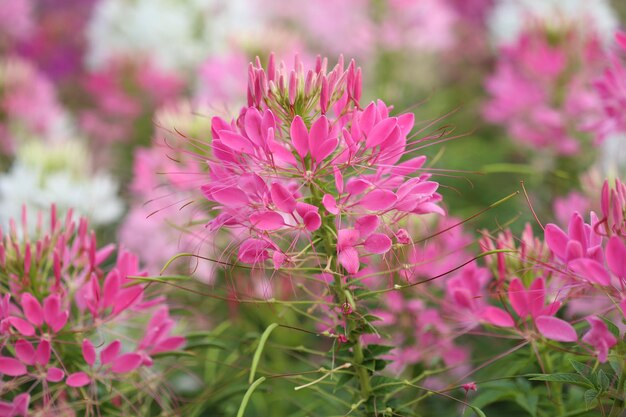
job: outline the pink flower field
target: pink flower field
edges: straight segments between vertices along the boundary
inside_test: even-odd
[[[0,417],[436,417],[626,417],[626,4],[619,0],[175,0],[0,0]]]

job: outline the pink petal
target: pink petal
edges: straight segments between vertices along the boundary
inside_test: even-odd
[[[358,272],[359,268],[359,256],[357,250],[353,247],[347,247],[339,252],[338,257],[339,262],[345,269],[349,274],[354,274]]]
[[[18,416],[23,417],[28,417],[28,411],[30,399],[30,395],[25,393],[17,395],[14,399],[12,403],[12,407],[10,411],[14,413],[13,416],[16,417]]]
[[[134,285],[120,291],[118,294],[113,307],[112,315],[116,315],[125,310],[129,308],[133,305],[137,303],[142,299],[143,295],[143,288],[139,285]]]
[[[511,316],[505,311],[499,308],[491,306],[487,306],[481,314],[481,319],[492,325],[500,327],[514,327],[514,322]]]
[[[69,316],[69,312],[68,311],[64,311],[54,318],[55,319],[50,320],[50,325],[53,332],[53,333],[57,333],[58,332],[64,327],[68,320]]]
[[[543,278],[536,278],[533,282],[527,292],[528,304],[530,310],[530,314],[534,317],[541,315],[544,309],[545,299],[545,284]],[[555,314],[558,308],[554,310]]]
[[[263,240],[250,238],[245,240],[239,247],[238,255],[238,259],[242,262],[249,264],[255,264],[263,261],[269,258],[267,250],[270,246],[270,244]]]
[[[256,108],[247,108],[244,119],[244,124],[246,136],[254,143],[258,145],[262,145],[261,132],[261,116],[259,112]]]
[[[559,258],[562,260],[566,260],[566,247],[569,240],[568,236],[557,226],[553,224],[547,224],[545,228],[545,239],[548,246],[555,254]]]
[[[82,353],[86,363],[91,366],[95,363],[96,357],[96,353],[95,349],[93,345],[88,339],[84,339],[82,343]]]
[[[117,296],[121,286],[121,278],[117,269],[115,269],[110,272],[107,275],[103,286],[102,301],[103,306],[107,307],[111,307],[115,304],[115,300]]]
[[[27,321],[17,317],[9,317],[8,320],[11,325],[23,336],[32,336],[35,334],[35,330],[33,326]]]
[[[426,156],[420,156],[401,163],[393,167],[391,171],[392,175],[397,175],[405,177],[410,175],[414,173],[418,169],[422,167],[426,160]]]
[[[565,261],[569,261],[575,259],[581,258],[584,256],[584,252],[583,247],[581,243],[575,240],[571,240],[567,242],[565,252]]]
[[[22,293],[21,304],[25,316],[28,321],[34,325],[38,327],[43,324],[43,310],[41,305],[38,300],[33,297],[30,293]]]
[[[121,344],[119,340],[116,340],[112,342],[100,352],[100,356],[101,362],[104,365],[109,363],[117,357],[121,347]]]
[[[298,163],[292,152],[280,143],[273,138],[273,131],[271,128],[268,132],[267,146],[273,157],[274,161],[279,166],[288,166],[286,165],[297,166]]]
[[[155,347],[151,353],[154,354],[176,350],[183,346],[185,342],[185,338],[181,336],[174,336],[168,338],[161,342]]]
[[[372,148],[384,142],[390,135],[393,131],[397,124],[397,118],[388,118],[381,121],[374,126],[367,136],[366,143],[366,148]]]
[[[77,373],[70,374],[66,380],[66,384],[71,387],[82,387],[88,385],[91,381],[89,376],[84,372],[75,372]]]
[[[619,45],[625,50],[626,50],[626,33],[622,32],[617,32],[615,36],[615,38]]]
[[[52,382],[54,383],[59,382],[63,379],[65,374],[64,371],[59,368],[55,367],[51,367],[47,370],[47,374],[46,379],[48,382]]]
[[[377,113],[376,110],[376,106],[374,102],[371,102],[367,107],[360,115],[360,119],[359,123],[360,127],[366,135],[370,132],[374,125],[376,118]]]
[[[271,211],[267,211],[263,212],[257,212],[250,215],[250,221],[253,226],[260,230],[265,231],[270,231],[277,230],[283,227],[285,223],[283,217],[278,213]]]
[[[142,356],[137,353],[127,353],[119,356],[113,361],[111,369],[112,372],[122,374],[131,372],[137,369],[141,365],[142,361]]]
[[[622,240],[616,236],[612,236],[608,241],[605,252],[607,264],[614,274],[621,278],[626,278],[626,246]]]
[[[23,363],[27,365],[31,365],[31,366],[35,364],[35,350],[32,344],[25,340],[21,339],[16,342],[14,346],[15,350],[15,356]]]
[[[358,230],[352,229],[340,229],[338,232],[337,242],[337,246],[338,252],[347,247],[352,247],[356,245],[360,239],[360,235]]]
[[[328,121],[326,117],[322,116],[315,121],[311,127],[309,135],[309,149],[311,156],[314,161],[319,161],[319,151],[322,144],[327,141],[328,137]]]
[[[305,226],[308,231],[314,231],[319,229],[321,225],[321,216],[316,212],[311,211],[311,212],[306,213],[304,217],[303,216],[303,221]]]
[[[359,231],[360,235],[364,238],[368,236],[375,231],[378,227],[380,222],[379,220],[379,216],[375,215],[367,215],[357,219],[355,226],[355,229]]]
[[[398,126],[399,126],[403,136],[405,136],[410,133],[414,125],[415,118],[414,114],[409,112],[401,115],[398,118]]]
[[[568,265],[575,273],[581,276],[590,282],[606,286],[610,285],[610,276],[607,270],[600,264],[594,260],[586,258],[578,258],[569,262]]]
[[[322,200],[322,203],[324,207],[328,212],[332,214],[337,215],[339,212],[335,198],[331,195],[329,194],[325,194]]]
[[[397,196],[391,191],[387,190],[378,189],[372,191],[368,193],[360,200],[358,204],[363,207],[369,210],[376,211],[385,210],[391,208],[395,204],[397,200]]]
[[[318,212],[320,209],[316,206],[309,204],[301,202],[297,202],[296,205],[296,210],[298,214],[302,217],[304,217],[307,213],[311,211]]]
[[[233,187],[225,187],[220,186],[211,188],[211,200],[215,201],[225,206],[235,208],[242,207],[247,205],[249,201],[247,196],[244,192],[237,188]]]
[[[545,337],[552,340],[563,342],[576,342],[578,339],[575,329],[567,322],[556,317],[544,316],[536,317],[535,323],[539,332]]]
[[[339,140],[336,138],[332,138],[327,140],[321,144],[317,150],[316,155],[314,158],[315,161],[318,162],[323,160],[333,153],[339,144]]]
[[[46,365],[49,363],[51,355],[51,346],[49,340],[41,340],[37,348],[35,358],[36,362],[41,365]]]
[[[307,155],[309,148],[309,135],[306,127],[302,118],[298,115],[293,119],[290,130],[291,137],[292,143],[296,151],[301,158],[303,158]]]
[[[44,299],[43,311],[44,315],[44,320],[48,325],[52,325],[56,318],[60,313],[60,308],[61,300],[57,293],[49,296]]]
[[[392,243],[390,238],[384,234],[378,233],[374,233],[368,237],[364,243],[364,248],[369,252],[373,254],[382,254],[387,252],[391,249]]]
[[[528,316],[530,310],[529,309],[528,300],[527,296],[526,291],[521,282],[518,278],[514,278],[511,282],[508,289],[508,295],[509,301],[514,310],[520,318],[524,318]]]
[[[254,146],[250,140],[237,133],[227,130],[223,130],[219,132],[219,138],[220,142],[229,148],[239,153],[243,153],[254,154]]]
[[[363,179],[351,177],[348,180],[346,184],[346,191],[350,194],[360,194],[370,187],[372,183]]]
[[[25,365],[23,363],[16,359],[8,357],[0,356],[0,373],[4,374],[8,376],[20,376],[26,374],[27,372]]]
[[[288,213],[292,213],[296,208],[297,203],[291,192],[289,191],[283,186],[280,183],[274,182],[271,186],[270,192],[272,200],[278,209],[284,212]]]

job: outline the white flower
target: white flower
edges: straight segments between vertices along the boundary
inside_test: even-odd
[[[493,43],[499,45],[515,41],[529,20],[538,20],[544,22],[549,26],[553,27],[568,23],[578,24],[582,27],[593,27],[601,38],[607,42],[611,42],[618,27],[618,18],[608,0],[499,0],[489,17],[489,26]]]
[[[161,68],[169,70],[188,70],[194,68],[215,50],[228,44],[228,38],[251,25],[253,15],[249,4],[240,0],[102,0],[96,6],[87,30],[89,49],[87,59],[89,65],[95,68],[102,67],[111,57],[140,55],[154,60]]]
[[[117,195],[119,186],[112,177],[103,173],[89,174],[88,152],[79,141],[68,141],[53,145],[36,142],[26,145],[18,151],[16,159],[9,172],[0,176],[0,224],[6,226],[11,218],[20,219],[23,205],[30,213],[47,212],[54,203],[62,214],[71,208],[79,215],[88,217],[94,226],[100,226],[112,223],[120,217],[123,211],[123,204]],[[34,231],[34,224],[30,224],[31,232]]]

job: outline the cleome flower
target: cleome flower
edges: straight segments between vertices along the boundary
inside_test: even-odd
[[[132,401],[151,397],[150,393],[141,391],[141,385],[131,382],[153,365],[155,354],[179,349],[186,342],[183,337],[170,335],[176,322],[171,318],[164,297],[151,297],[146,291],[146,285],[133,278],[147,275],[139,267],[137,256],[122,249],[114,262],[108,260],[115,251],[114,245],[98,248],[95,236],[85,218],[75,221],[71,210],[63,221],[59,220],[55,206],[52,206],[49,224],[44,224],[41,214],[37,219],[33,235],[23,234],[28,228],[28,217],[24,209],[20,227],[12,220],[8,231],[0,235],[0,395],[4,401],[0,405],[0,415],[26,416],[31,409],[46,415],[70,407],[77,413],[83,411],[91,416],[94,406],[102,410],[112,405],[109,397],[98,397],[103,390],[134,390],[128,401],[116,407],[133,409]],[[73,389],[91,384],[92,389],[86,391]],[[96,362],[96,348],[100,353]]]
[[[417,143],[428,138],[410,141],[415,117],[411,114],[391,115],[391,108],[379,101],[362,108],[359,103],[361,92],[361,72],[352,61],[345,69],[342,57],[332,70],[328,71],[326,60],[318,58],[314,69],[305,71],[301,62],[296,58],[294,69],[288,70],[284,63],[277,65],[271,56],[267,71],[257,62],[249,67],[248,103],[237,119],[229,122],[217,117],[212,120],[213,158],[208,161],[210,182],[202,187],[202,192],[217,213],[207,226],[212,231],[225,227],[240,234],[238,258],[243,263],[257,264],[271,258],[280,265],[287,261],[303,261],[296,249],[300,241],[310,243],[314,246],[319,242],[336,250],[338,261],[349,275],[360,270],[361,257],[389,252],[403,218],[413,214],[444,213],[437,204],[442,198],[437,192],[438,184],[430,180],[430,174],[412,175],[421,170],[426,160],[424,156],[415,154]]]

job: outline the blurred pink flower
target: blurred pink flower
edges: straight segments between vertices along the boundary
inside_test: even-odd
[[[598,359],[601,363],[606,362],[609,350],[615,345],[617,344],[617,339],[608,329],[608,327],[604,321],[597,317],[589,317],[586,319],[590,326],[589,331],[583,336],[582,341],[593,346],[596,352]]]
[[[578,153],[584,147],[586,136],[573,133],[580,130],[597,117],[599,100],[591,84],[599,72],[604,54],[599,41],[593,33],[570,29],[558,34],[557,41],[552,40],[547,28],[538,25],[529,28],[513,43],[501,47],[495,72],[487,78],[485,85],[490,97],[484,108],[484,117],[490,122],[503,125],[513,139],[529,147],[548,149],[560,155],[570,155]]]

